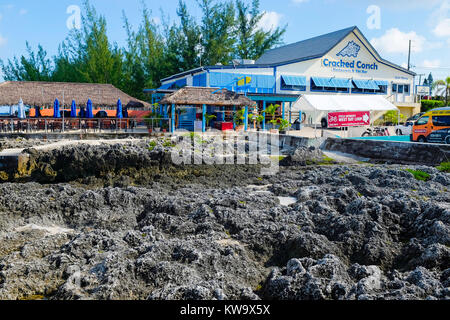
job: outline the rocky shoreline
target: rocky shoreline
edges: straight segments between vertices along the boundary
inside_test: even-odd
[[[334,299],[338,300],[367,299],[450,299],[450,175],[433,167],[369,164],[337,164],[332,161],[323,162],[317,150],[299,150],[296,155],[283,160],[279,173],[273,176],[263,176],[259,165],[174,166],[170,160],[169,152],[173,146],[167,141],[140,140],[126,145],[99,146],[82,145],[44,152],[28,149],[30,161],[19,180],[0,184],[0,299],[246,299]],[[419,181],[406,168],[428,173],[428,181]],[[295,203],[283,205],[279,197],[295,198]]]

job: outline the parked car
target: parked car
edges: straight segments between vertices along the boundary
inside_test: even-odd
[[[410,121],[409,121],[404,124],[400,125],[397,125],[395,128],[396,135],[400,136],[407,135],[411,135],[414,122]]]
[[[423,113],[418,113],[411,117],[406,120],[405,124],[401,124],[396,126],[395,129],[395,131],[398,136],[407,135],[411,135],[412,133],[412,129],[414,125],[419,118],[425,114]]]
[[[406,122],[411,122],[409,121],[415,122],[426,113],[422,112],[417,114],[416,114],[406,120]]]
[[[450,144],[450,107],[434,109],[428,112],[415,122],[411,136],[411,141],[425,143],[441,143]]]

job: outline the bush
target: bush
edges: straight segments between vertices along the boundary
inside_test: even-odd
[[[388,111],[384,116],[384,121],[386,125],[389,124],[398,125],[399,119],[399,117],[398,112],[393,110],[394,111]],[[403,122],[407,118],[402,114],[400,114],[400,121]]]
[[[416,170],[408,169],[405,171],[407,171],[414,175],[415,179],[422,181],[427,181],[430,179],[431,175],[423,171],[419,170]]]
[[[422,104],[421,108],[421,112],[426,112],[432,109],[445,107],[445,102],[437,100],[422,100],[421,103]]]
[[[441,165],[437,167],[438,170],[442,172],[450,173],[450,162],[445,162],[441,163]]]

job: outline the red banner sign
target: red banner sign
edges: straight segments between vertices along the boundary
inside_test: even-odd
[[[328,128],[340,127],[363,126],[370,125],[370,111],[365,111],[363,112],[344,112],[328,113]]]

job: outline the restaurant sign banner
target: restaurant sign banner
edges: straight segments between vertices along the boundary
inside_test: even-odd
[[[328,128],[343,127],[362,126],[366,126],[370,125],[370,111],[364,111],[362,112],[337,112],[328,114]]]

